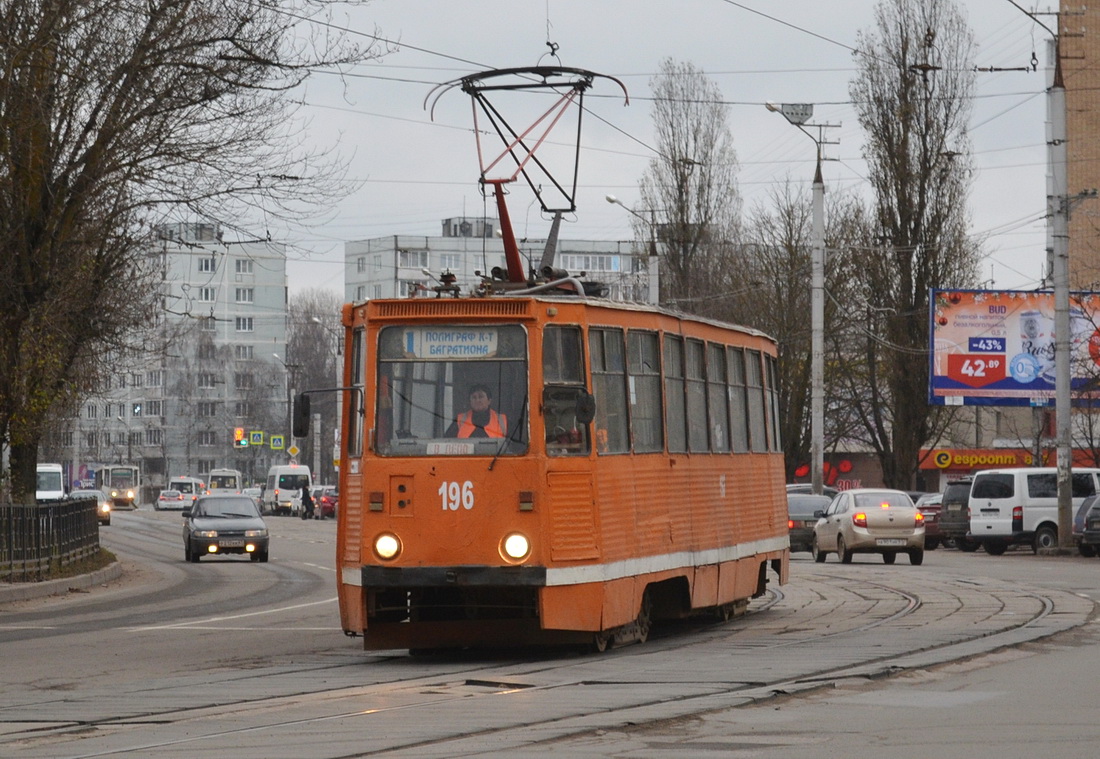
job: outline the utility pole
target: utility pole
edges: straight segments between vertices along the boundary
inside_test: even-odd
[[[829,143],[824,138],[824,130],[841,125],[808,123],[813,114],[813,104],[777,104],[769,102],[765,104],[769,111],[777,112],[814,141],[816,150],[815,172],[813,181],[812,216],[811,289],[811,475],[812,491],[820,496],[823,492],[824,446],[824,282],[825,260],[824,227],[824,185],[821,172],[822,146]],[[805,127],[817,127],[818,136],[814,137]]]

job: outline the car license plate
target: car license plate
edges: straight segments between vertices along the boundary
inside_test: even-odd
[[[950,504],[946,507],[948,511],[962,511],[962,504]]]
[[[233,539],[231,540],[223,540],[219,541],[220,547],[226,548],[230,548],[243,547],[244,543],[243,539]]]
[[[876,539],[876,546],[902,546],[906,545],[906,539]]]

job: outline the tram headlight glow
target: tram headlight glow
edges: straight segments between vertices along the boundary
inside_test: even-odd
[[[530,541],[523,535],[519,533],[510,533],[504,537],[501,543],[501,550],[502,554],[507,560],[514,561],[520,561],[526,558],[530,553]]]
[[[380,559],[387,560],[392,560],[401,552],[401,543],[397,536],[391,533],[383,533],[376,537],[374,543],[374,549],[375,553]]]

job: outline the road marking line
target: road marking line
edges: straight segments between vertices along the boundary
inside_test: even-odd
[[[133,632],[174,629],[224,621],[265,615],[325,604],[330,604],[338,601],[336,597],[320,601],[300,604],[261,611],[218,617],[213,617],[167,625],[156,625],[128,628],[128,631]]]

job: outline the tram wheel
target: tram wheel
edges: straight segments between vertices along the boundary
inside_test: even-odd
[[[613,639],[613,634],[607,631],[603,631],[594,634],[591,646],[593,651],[597,653],[603,653],[612,647]]]

